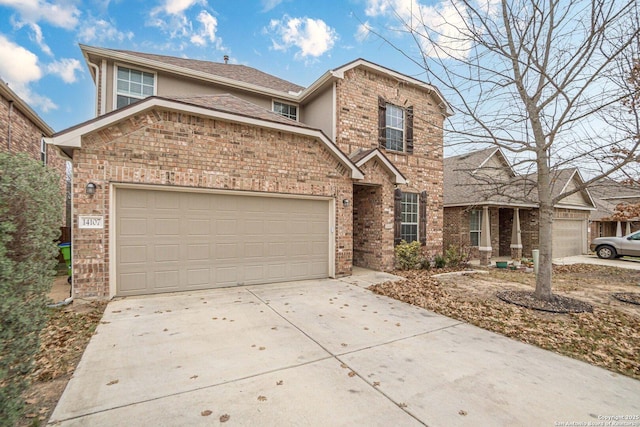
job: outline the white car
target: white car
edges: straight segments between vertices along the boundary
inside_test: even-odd
[[[635,232],[621,237],[600,237],[593,240],[590,246],[590,250],[596,252],[598,258],[611,259],[623,256],[640,256],[640,231]]]

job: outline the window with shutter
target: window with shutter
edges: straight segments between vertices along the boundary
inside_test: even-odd
[[[387,102],[380,96],[378,100],[379,123],[378,144],[380,148],[384,148],[391,151],[405,152],[411,154],[414,148],[413,139],[413,124],[414,116],[413,107],[403,108]]]

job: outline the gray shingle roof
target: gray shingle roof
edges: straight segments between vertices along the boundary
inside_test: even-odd
[[[309,126],[297,121],[288,118],[245,100],[229,94],[218,94],[214,95],[199,95],[177,96],[170,96],[160,97],[167,99],[203,107],[219,111],[227,112],[247,117],[255,118],[300,127],[309,128]]]
[[[444,159],[444,206],[496,204],[522,205],[526,206],[537,205],[538,201],[537,180],[537,174],[516,175],[501,151],[495,148],[488,148]],[[559,195],[576,172],[576,168],[556,170],[551,180],[552,192],[553,197]],[[490,160],[498,160],[491,164]]]
[[[112,49],[113,51],[122,53],[148,60],[156,61],[177,67],[180,67],[213,75],[252,84],[266,88],[284,92],[299,92],[305,88],[293,83],[244,65],[234,64],[228,64],[201,60],[197,60],[154,54],[122,50]]]
[[[620,203],[640,203],[640,185],[626,185],[609,178],[605,178],[592,184],[589,188],[589,190],[595,201],[597,210],[590,215],[590,219],[595,221],[610,217],[614,213],[616,205]]]

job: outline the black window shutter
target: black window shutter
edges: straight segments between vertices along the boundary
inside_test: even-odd
[[[426,245],[427,225],[427,201],[428,195],[426,191],[422,191],[419,196],[419,239],[422,246]]]
[[[378,139],[378,146],[381,148],[386,148],[386,102],[383,97],[378,97],[379,128]]]
[[[410,154],[413,153],[414,148],[413,139],[413,121],[414,119],[413,106],[409,106],[406,111],[407,116],[406,121],[406,152]]]
[[[394,192],[394,245],[400,244],[401,240],[402,218],[402,193],[401,189],[395,189]]]

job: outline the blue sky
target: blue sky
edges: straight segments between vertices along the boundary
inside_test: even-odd
[[[235,0],[0,0],[0,75],[56,132],[89,119],[94,115],[94,85],[78,46],[79,43],[110,48],[123,49],[222,62],[224,54],[230,55],[230,62],[251,66],[306,87],[328,70],[361,57],[420,79],[426,79],[420,69],[374,35],[363,30],[363,24],[375,28],[388,28],[398,22],[390,5],[401,7],[416,5],[418,0],[323,0]],[[416,48],[410,39],[397,38],[395,42],[409,50]]]

